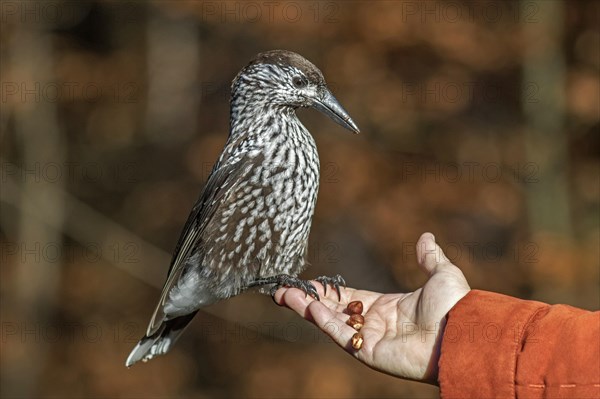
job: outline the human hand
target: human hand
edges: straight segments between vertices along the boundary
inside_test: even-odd
[[[417,243],[417,255],[419,265],[430,277],[423,287],[411,293],[395,294],[384,294],[350,288],[341,288],[341,300],[337,296],[336,291],[330,288],[325,296],[322,284],[314,282],[322,301],[316,300],[297,288],[279,288],[274,297],[276,303],[286,306],[316,325],[332,337],[335,342],[360,361],[374,369],[402,378],[437,384],[438,364],[442,337],[445,325],[445,317],[451,308],[469,292],[470,288],[462,272],[450,262],[436,242],[432,233],[424,233]],[[360,331],[365,339],[361,350],[352,349],[351,338],[357,331],[345,323],[349,316],[345,311],[348,304],[353,301],[363,301],[365,323]]]

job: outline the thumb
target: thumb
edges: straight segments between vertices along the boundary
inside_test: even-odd
[[[439,265],[452,263],[450,261],[436,242],[433,234],[427,232],[422,234],[416,245],[417,255],[418,262],[421,268],[425,270],[430,275],[434,273]]]

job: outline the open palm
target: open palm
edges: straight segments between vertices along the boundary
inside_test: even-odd
[[[445,317],[448,312],[470,289],[465,277],[459,269],[451,263],[437,244],[433,235],[425,232],[417,242],[417,253],[419,264],[430,277],[424,286],[411,293],[385,294],[343,287],[340,300],[334,290],[329,289],[326,296],[322,285],[315,282],[321,301],[306,296],[303,291],[292,288],[280,288],[275,295],[275,300],[278,304],[287,306],[315,324],[332,337],[334,341],[359,360],[374,369],[403,378],[433,383],[437,383],[437,365],[441,340],[445,323]],[[364,308],[363,314],[365,319],[364,327],[360,331],[365,339],[361,350],[352,349],[351,338],[357,331],[345,323],[350,316],[346,313],[347,304],[353,301],[362,301]]]

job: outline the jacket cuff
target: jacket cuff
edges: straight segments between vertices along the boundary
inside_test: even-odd
[[[472,290],[452,308],[448,315],[442,341],[438,380],[442,398],[493,397],[515,397],[515,373],[517,356],[527,332],[527,326],[538,312],[545,310],[550,306],[540,302],[523,300],[491,292]]]

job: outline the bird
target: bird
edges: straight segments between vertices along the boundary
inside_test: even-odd
[[[271,50],[257,55],[236,75],[231,86],[229,132],[226,143],[209,176],[206,183],[185,224],[173,254],[169,270],[160,298],[144,335],[126,360],[126,367],[167,353],[192,319],[201,308],[253,288],[262,293],[273,293],[281,286],[301,288],[307,294],[320,299],[313,284],[296,276],[306,267],[307,244],[319,187],[319,158],[314,138],[296,115],[296,109],[310,107],[320,111],[351,132],[359,134],[359,128],[331,92],[321,71],[313,64],[297,53],[285,50]],[[340,296],[340,285],[345,285],[343,278],[337,275],[333,277],[321,276],[315,279],[326,287],[331,284]]]

